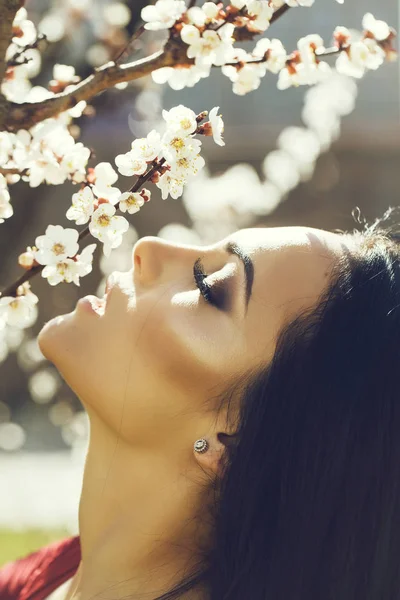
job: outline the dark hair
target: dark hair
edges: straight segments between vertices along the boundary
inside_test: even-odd
[[[174,589],[155,600],[171,600],[202,582],[210,600],[399,600],[400,590],[400,384],[396,379],[400,371],[400,235],[379,227],[394,211],[391,207],[383,217],[361,231],[339,233],[352,239],[355,251],[345,250],[334,265],[330,282],[316,306],[301,313],[281,330],[272,362],[247,379],[240,402],[240,414],[235,445],[230,446],[224,475],[216,484],[214,519],[215,542],[201,569]]]

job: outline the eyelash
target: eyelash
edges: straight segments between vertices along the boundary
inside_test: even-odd
[[[207,276],[200,258],[195,261],[193,269],[194,280],[201,294],[206,301],[212,305],[220,309],[223,309],[224,301],[224,296],[223,292],[216,295],[211,287],[205,280]]]

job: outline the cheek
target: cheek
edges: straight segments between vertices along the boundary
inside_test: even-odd
[[[226,315],[206,306],[199,305],[197,302],[191,305],[175,305],[169,302],[159,307],[157,311],[152,311],[143,322],[140,335],[137,339],[137,347],[140,357],[150,364],[154,373],[168,380],[178,387],[204,389],[214,385],[234,372],[239,356],[240,335],[235,335],[231,319]]]

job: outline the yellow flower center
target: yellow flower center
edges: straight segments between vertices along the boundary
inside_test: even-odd
[[[65,251],[65,246],[60,243],[56,243],[55,245],[54,243],[52,250],[54,254],[59,255],[64,253]]]
[[[181,138],[174,138],[171,143],[172,146],[178,150],[182,149],[185,145],[185,143],[183,139]]]
[[[180,121],[181,128],[185,130],[190,128],[191,126],[191,121],[187,118],[185,118]]]
[[[107,227],[108,226],[110,222],[110,218],[108,215],[104,214],[102,215],[100,215],[98,219],[98,224],[103,227]]]

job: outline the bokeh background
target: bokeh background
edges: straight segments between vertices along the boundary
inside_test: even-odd
[[[40,298],[38,319],[33,327],[25,331],[11,330],[0,344],[0,565],[60,537],[78,533],[78,506],[89,426],[81,404],[37,348],[36,335],[44,322],[55,315],[72,311],[78,298],[88,293],[103,293],[105,277],[113,270],[129,270],[133,243],[142,235],[156,235],[173,240],[200,244],[215,241],[240,227],[305,225],[319,228],[350,230],[357,227],[357,220],[373,221],[390,206],[399,205],[400,177],[399,63],[389,63],[358,81],[339,78],[335,83],[317,90],[302,88],[278,91],[275,76],[266,76],[258,89],[244,96],[233,95],[231,82],[215,68],[211,77],[179,92],[154,83],[150,77],[100,95],[74,126],[74,132],[95,154],[93,165],[103,160],[113,163],[115,155],[128,151],[132,140],[161,125],[161,111],[181,103],[197,112],[219,105],[226,124],[226,146],[222,148],[206,139],[203,144],[207,167],[186,189],[183,199],[162,201],[154,185],[152,201],[130,219],[131,227],[123,243],[107,260],[98,251],[92,273],[81,281],[81,288],[65,283],[52,288],[39,276],[32,283],[32,289]],[[137,26],[143,1],[112,2],[105,0],[27,0],[28,15],[53,41],[42,49],[43,69],[31,83],[44,86],[51,79],[53,63],[71,64],[82,77],[120,52]],[[76,188],[71,185],[30,187],[22,182],[10,187],[15,215],[0,227],[0,289],[18,277],[17,256],[41,234],[49,223],[72,226],[65,216]],[[320,33],[328,46],[336,24],[360,29],[363,14],[368,11],[399,29],[399,3],[393,0],[336,3],[332,0],[316,0],[313,9],[292,9],[267,32],[269,37],[279,37],[287,49],[294,49],[298,38],[309,33]],[[163,35],[147,32],[132,45],[126,60],[147,55],[160,47]],[[318,131],[319,145],[314,135],[299,127]]]

